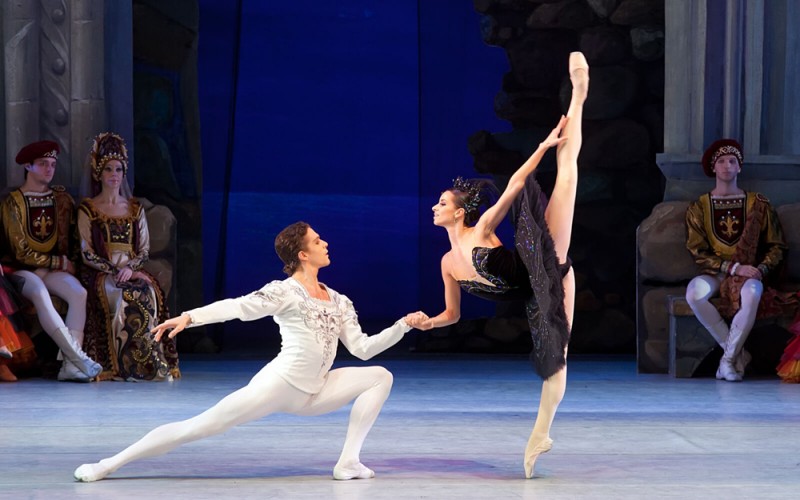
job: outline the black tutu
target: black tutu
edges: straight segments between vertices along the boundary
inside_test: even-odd
[[[547,227],[544,216],[546,200],[537,181],[532,174],[528,179],[524,188],[515,201],[512,214],[515,231],[515,247],[528,272],[528,276],[532,292],[525,302],[525,307],[531,334],[533,346],[530,358],[538,375],[545,380],[566,366],[565,351],[570,335],[570,326],[567,320],[564,305],[563,278],[570,269],[570,263],[559,265],[552,238]]]

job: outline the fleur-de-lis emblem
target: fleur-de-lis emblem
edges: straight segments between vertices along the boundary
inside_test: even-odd
[[[39,238],[44,239],[48,236],[49,232],[49,228],[54,224],[51,218],[47,216],[46,212],[43,210],[38,217],[34,218],[33,226],[38,230],[36,234]]]
[[[723,227],[723,234],[728,237],[733,237],[736,233],[735,226],[739,225],[740,221],[736,217],[731,215],[730,212],[719,221]]]

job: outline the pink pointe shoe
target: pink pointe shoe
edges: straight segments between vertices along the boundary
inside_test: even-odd
[[[546,453],[551,450],[553,442],[551,438],[548,437],[533,446],[530,440],[526,449],[524,461],[525,477],[528,479],[532,478],[534,471],[535,462],[540,455]]]
[[[589,66],[584,56],[581,52],[571,52],[569,58],[569,74],[575,91],[585,98],[588,94],[589,78]]]

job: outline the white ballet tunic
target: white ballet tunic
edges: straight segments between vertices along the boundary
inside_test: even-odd
[[[366,360],[396,344],[410,328],[402,318],[378,334],[369,336],[362,331],[352,302],[345,296],[326,286],[331,301],[325,301],[312,298],[301,283],[293,278],[288,278],[282,281],[273,281],[256,291],[241,297],[223,300],[185,312],[191,316],[191,327],[237,319],[250,322],[270,315],[279,326],[281,337],[281,351],[266,367],[298,389],[309,394],[316,394],[321,390],[335,358],[339,339],[355,357]]]

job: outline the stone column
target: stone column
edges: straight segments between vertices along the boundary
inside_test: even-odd
[[[61,149],[58,165],[53,183],[69,186],[73,185],[72,179],[70,111],[70,24],[67,20],[69,5],[57,0],[42,0],[39,19],[40,25],[40,46],[39,61],[40,69],[39,94],[40,99],[39,106],[40,121],[38,133],[28,140],[49,139],[58,143]]]
[[[4,161],[6,186],[20,185],[23,180],[23,170],[16,168],[15,156],[19,149],[39,134],[39,22],[39,2],[20,2],[9,0],[3,0],[2,21],[4,75],[5,117],[5,154]]]
[[[80,185],[86,159],[94,137],[107,129],[107,115],[104,88],[105,57],[104,32],[104,0],[72,0],[69,21],[71,27],[70,50],[72,57],[70,64],[70,81],[69,106],[71,123],[70,150],[69,158],[72,166],[70,184],[76,186]]]
[[[104,0],[35,0],[26,1],[0,0],[2,14],[3,60],[3,94],[5,99],[0,130],[4,144],[0,151],[3,156],[2,170],[6,187],[23,183],[23,171],[15,167],[14,155],[24,144],[37,140],[48,139],[58,142],[62,150],[54,183],[65,185],[71,192],[77,193],[91,141],[97,133],[108,130],[110,115],[116,123],[124,123],[120,131],[127,140],[130,154],[133,150],[132,125],[132,34],[131,9],[127,2],[112,2],[109,8]],[[105,96],[107,86],[111,86],[115,95],[122,96],[113,112],[109,111]],[[120,60],[112,79],[107,76],[106,62]],[[106,29],[114,35],[110,39],[115,40],[110,49],[106,43]],[[114,15],[105,16],[108,8]],[[112,48],[115,54],[106,54]]]

